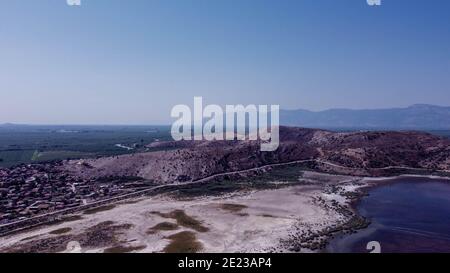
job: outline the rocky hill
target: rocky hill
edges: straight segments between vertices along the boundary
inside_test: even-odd
[[[258,141],[217,141],[213,142],[203,141],[162,142],[151,145],[155,149],[166,149],[162,151],[151,152],[79,161],[66,161],[63,165],[64,170],[76,175],[86,177],[121,176],[137,176],[163,183],[178,181],[183,182],[204,178],[214,174],[244,170],[272,164],[304,160],[314,160],[313,167],[319,170],[346,174],[376,176],[390,174],[382,170],[394,167],[403,167],[407,169],[420,169],[450,171],[450,140],[422,132],[352,132],[346,133],[321,130],[287,127],[280,127],[280,134],[281,143],[279,149],[274,152],[261,152]]]

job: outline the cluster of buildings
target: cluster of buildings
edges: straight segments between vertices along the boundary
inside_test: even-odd
[[[0,224],[5,224],[16,221],[51,212],[72,208],[92,202],[135,191],[147,187],[146,183],[137,179],[111,177],[99,179],[85,179],[73,177],[61,171],[57,168],[58,163],[47,163],[45,164],[21,165],[8,169],[0,169]]]

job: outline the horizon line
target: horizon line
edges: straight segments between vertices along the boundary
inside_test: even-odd
[[[12,122],[6,121],[0,123],[0,126],[8,126],[6,125],[15,126],[76,126],[137,126],[170,126],[171,124],[170,122],[164,123],[160,123],[156,122],[155,124],[129,123],[130,124],[116,123],[55,123],[34,123]],[[358,108],[360,109],[352,108],[330,108],[322,110],[309,110],[304,108],[286,109],[280,109],[280,111],[306,111],[314,113],[319,113],[323,112],[336,110],[355,111],[374,111],[402,109],[406,109],[423,106],[427,107],[450,108],[450,106],[439,105],[433,104],[420,103],[416,103],[411,105],[402,107],[400,106],[396,107],[376,108]]]

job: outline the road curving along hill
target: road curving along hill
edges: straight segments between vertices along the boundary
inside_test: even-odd
[[[335,132],[323,130],[288,127],[280,127],[280,148],[273,152],[260,152],[258,141],[196,141],[162,142],[153,144],[151,148],[160,148],[161,151],[141,153],[93,159],[65,161],[60,168],[73,175],[83,177],[136,176],[162,183],[184,182],[197,180],[217,174],[234,172],[274,164],[298,161],[311,161],[310,167],[321,171],[339,173],[349,175],[382,176],[396,174],[400,170],[411,174],[416,171],[437,172],[450,172],[450,140],[423,132],[397,132],[393,131],[373,132]]]

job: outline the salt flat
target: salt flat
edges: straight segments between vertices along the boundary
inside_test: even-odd
[[[346,204],[346,197],[337,193],[328,193],[329,185],[342,185],[355,191],[357,186],[349,187],[353,182],[348,177],[325,175],[307,172],[303,175],[316,182],[307,184],[268,190],[238,192],[228,195],[181,200],[167,194],[143,199],[127,201],[80,214],[81,219],[52,226],[46,226],[19,234],[7,236],[0,239],[0,251],[31,252],[64,252],[69,242],[80,240],[81,251],[90,252],[250,252],[264,252],[271,251],[280,252],[291,251],[285,241],[301,234],[318,232],[334,225],[345,222],[346,218],[335,209],[336,204]]]

